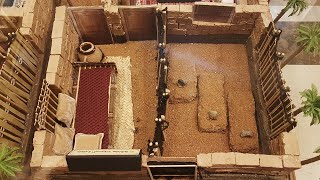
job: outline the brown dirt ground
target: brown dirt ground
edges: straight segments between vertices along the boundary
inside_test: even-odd
[[[169,63],[171,58],[178,58],[186,61],[191,59],[195,62],[197,75],[201,76],[202,74],[215,72],[225,76],[225,96],[226,98],[228,93],[236,90],[241,92],[244,91],[251,91],[250,79],[245,45],[235,44],[169,44],[167,48],[170,54]],[[219,152],[226,152],[230,151],[228,138],[228,133],[209,133],[199,132],[197,125],[197,100],[190,103],[178,104],[169,104],[167,111],[167,118],[170,123],[169,127],[166,131],[165,156],[195,156],[200,153]],[[244,120],[243,124],[247,124],[246,120]],[[176,53],[170,53],[170,51],[174,51]],[[169,70],[169,77],[170,75],[170,68]]]
[[[156,61],[155,59],[157,55],[156,46],[156,41],[141,41],[139,42],[130,42],[123,44],[108,45],[104,45],[98,46],[106,56],[130,56],[131,60],[132,70],[132,89],[133,113],[134,123],[136,128],[134,144],[134,148],[142,149],[144,154],[146,151],[148,139],[153,139],[155,125],[154,120],[156,116],[156,108],[157,104],[156,91]]]
[[[253,97],[251,92],[238,91],[234,91],[229,93],[228,97],[229,119],[229,132],[230,147],[232,151],[237,152],[243,152],[258,153],[259,148],[258,141],[258,136],[256,123],[255,118],[255,106]],[[249,137],[243,138],[239,136],[242,131],[243,130],[249,131],[253,132],[253,137]]]
[[[170,96],[169,101],[170,103],[174,103],[189,102],[195,99],[197,95],[197,76],[195,68],[195,64],[193,60],[191,59],[179,58],[179,56],[175,55],[176,51],[169,51],[167,55],[167,57],[169,60],[170,65],[169,66],[168,85],[170,88]],[[183,79],[187,84],[182,88],[181,88],[177,86],[177,82],[179,79]],[[170,58],[173,57],[175,58]]]
[[[156,82],[156,63],[155,58],[157,54],[155,41],[145,41],[141,42],[129,42],[124,44],[108,45],[99,46],[106,56],[130,56],[132,67],[133,100],[134,110],[133,108],[135,126],[137,130],[135,137],[134,148],[141,148],[146,154],[147,140],[153,138],[154,128],[154,119],[156,115],[156,107],[157,101],[155,92]],[[196,64],[196,73],[200,76],[204,73],[211,73],[215,72],[221,74],[225,77],[225,98],[232,91],[251,91],[249,72],[245,45],[236,44],[169,44],[166,50],[176,53],[171,53],[170,58],[178,57],[187,62],[191,60]],[[164,156],[195,156],[200,153],[221,152],[230,152],[228,129],[226,133],[212,133],[200,132],[197,125],[198,101],[197,98],[189,103],[182,103],[168,104],[167,114],[167,118],[170,123],[169,127],[165,132],[165,139],[166,137]],[[169,75],[172,67],[169,67]]]
[[[199,95],[198,104],[198,116],[197,118],[199,130],[205,132],[225,132],[227,128],[228,121],[227,120],[227,106],[226,99],[224,93],[225,92],[224,87],[224,76],[220,74],[216,73],[208,73],[206,74],[202,73],[198,78],[198,91]],[[208,112],[213,110],[218,112],[217,120],[213,120],[209,118]]]

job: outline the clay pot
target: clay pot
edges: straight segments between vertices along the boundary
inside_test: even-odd
[[[103,56],[103,55],[100,49],[95,47],[91,42],[84,42],[80,44],[78,51],[78,55],[81,62],[100,62],[102,60]]]

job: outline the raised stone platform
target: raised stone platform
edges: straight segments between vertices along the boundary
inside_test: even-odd
[[[229,136],[229,142],[231,150],[235,152],[245,152],[258,153],[259,146],[258,143],[258,138],[257,127],[255,117],[255,105],[252,93],[250,91],[246,92],[240,91],[233,91],[228,94],[228,101],[229,125],[230,129]]]
[[[214,73],[207,73],[205,74],[201,74],[198,78],[199,99],[198,108],[198,126],[200,131],[205,132],[225,132],[227,127],[226,102],[224,92],[225,94],[224,87],[224,77],[222,74]],[[209,115],[209,111],[216,111],[218,114],[216,119],[210,119]]]

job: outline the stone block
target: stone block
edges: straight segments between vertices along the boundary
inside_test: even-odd
[[[282,160],[282,156],[274,155],[267,155],[261,154],[259,155],[260,161],[260,167],[271,168],[283,168]]]
[[[35,131],[33,141],[33,145],[43,145],[45,141],[47,131],[46,133],[46,130],[41,130],[39,131]]]
[[[243,5],[242,7],[242,11],[246,13],[259,12],[261,13],[265,12],[269,12],[269,7],[264,5]]]
[[[295,155],[299,156],[300,155],[299,146],[297,138],[295,134],[291,132],[285,132],[281,134],[281,137],[283,145],[283,151],[285,155]]]
[[[168,29],[177,29],[178,28],[178,24],[176,23],[168,23],[167,26]]]
[[[193,30],[197,29],[198,26],[194,24],[187,24],[186,27],[187,30]]]
[[[43,156],[43,152],[44,146],[43,144],[41,145],[34,145],[34,149],[33,149],[31,158],[30,167],[40,167],[42,162]]]
[[[170,18],[179,18],[181,14],[180,12],[174,11],[168,11],[168,13],[167,17]]]
[[[187,29],[187,35],[201,35],[204,33],[200,30],[194,29]]]
[[[200,167],[211,167],[212,165],[212,161],[211,154],[209,153],[207,154],[201,154],[197,155],[197,165]]]
[[[142,167],[147,167],[148,165],[147,164],[148,160],[148,156],[146,155],[142,155]]]
[[[61,38],[66,34],[67,28],[66,30],[66,25],[64,21],[54,21],[53,26],[51,38]]]
[[[60,55],[61,55],[62,51],[63,43],[63,39],[61,38],[55,38],[53,39],[52,39],[51,54]]]
[[[46,81],[47,81],[49,85],[56,85],[54,86],[59,87],[61,82],[61,76],[59,74],[55,73],[46,73]]]
[[[271,21],[272,22],[273,21],[272,16],[270,12],[264,12],[266,13],[261,13],[261,17],[264,25],[266,27],[268,27]]]
[[[190,17],[186,17],[188,18],[179,18],[175,21],[177,21],[177,23],[186,24],[192,24],[192,18]]]
[[[235,153],[233,152],[228,152],[226,153],[213,153],[211,154],[212,160],[211,158],[212,164],[212,166],[234,166],[236,164]]]
[[[260,161],[259,158],[259,154],[255,154],[241,153],[235,153],[236,163],[236,165],[241,166],[259,166]]]
[[[191,4],[180,4],[179,7],[180,8],[179,11],[184,13],[185,12],[192,13],[193,9],[193,8]]]
[[[22,22],[22,27],[27,27],[31,28],[33,24],[34,18],[34,13],[28,13],[23,17]]]
[[[43,161],[42,159],[41,167],[67,167],[66,157],[64,156],[43,156]]]
[[[301,162],[299,158],[299,156],[289,155],[283,155],[282,157],[283,163],[283,167],[287,169],[293,170],[301,168]]]
[[[179,35],[186,35],[186,29],[180,29],[174,28],[172,29],[168,29],[168,33],[167,31],[168,34]]]
[[[59,20],[60,21],[64,21],[66,16],[66,8],[68,7],[64,6],[59,6],[57,7],[56,8],[55,17],[55,21]]]
[[[167,11],[170,13],[171,12],[179,12],[180,11],[180,7],[179,4],[170,5],[166,4],[167,5],[162,5],[163,10],[166,6],[167,7]]]

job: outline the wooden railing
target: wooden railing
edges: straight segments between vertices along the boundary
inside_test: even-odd
[[[26,121],[29,110],[28,103],[31,98],[31,92],[34,85],[39,66],[39,56],[36,51],[18,31],[17,34],[12,34],[11,38],[5,45],[9,49],[4,49],[1,47],[2,56],[0,60],[1,61],[0,78],[0,141],[16,145],[21,145],[25,129],[26,129]]]
[[[167,101],[169,97],[169,92],[170,92],[167,88],[167,80],[169,65],[168,61],[165,56],[166,36],[166,30],[165,21],[167,13],[160,10],[161,11],[157,11],[157,42],[158,46],[157,67],[157,88],[156,92],[158,100],[157,107],[157,116],[155,119],[155,128],[153,140],[148,140],[148,151],[150,156],[162,156],[164,149],[163,147],[165,139],[164,136],[164,130],[170,125],[166,120],[166,113]]]
[[[57,123],[56,116],[57,109],[58,103],[58,99],[57,95],[53,93],[53,91],[49,88],[49,84],[44,80],[43,80],[39,97],[35,113],[35,119],[34,123],[35,127],[39,130],[44,129],[50,132],[54,133],[55,127],[56,121]]]
[[[282,73],[278,61],[281,57],[281,54],[278,53],[276,49],[278,40],[281,33],[281,30],[276,29],[273,23],[270,23],[265,34],[262,37],[256,48],[257,49],[257,53],[259,81],[261,86],[264,105],[267,111],[268,115],[270,131],[270,138],[272,139],[278,136],[282,132],[291,130],[296,124],[292,118],[293,105],[285,87],[284,82],[282,78]]]

